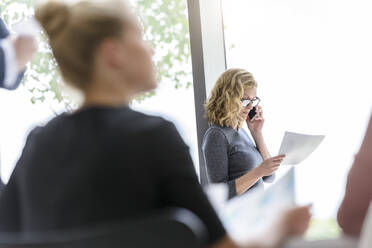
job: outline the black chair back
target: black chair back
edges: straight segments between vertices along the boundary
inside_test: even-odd
[[[0,248],[125,248],[155,248],[159,247],[166,248],[179,248],[204,247],[207,233],[204,225],[196,215],[189,211],[184,209],[168,209],[155,214],[140,219],[117,223],[100,224],[99,226],[69,230],[60,230],[37,232],[9,233],[0,233]]]

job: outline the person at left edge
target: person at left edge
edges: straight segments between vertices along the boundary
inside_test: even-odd
[[[25,36],[13,37],[10,33],[5,24],[3,20],[0,17],[0,87],[9,90],[13,90],[17,88],[21,82],[25,73],[26,65],[32,58],[36,50],[36,44],[35,39],[31,36]],[[5,185],[1,179],[1,172],[0,175],[0,192]]]
[[[36,43],[34,37],[30,36],[23,36],[13,37],[10,33],[5,24],[3,20],[0,17],[0,88],[4,88],[9,90],[13,90],[17,88],[21,82],[25,73],[26,65],[32,58],[34,53],[36,52]]]

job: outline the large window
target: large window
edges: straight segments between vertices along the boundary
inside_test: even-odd
[[[143,26],[145,39],[152,43],[155,51],[154,59],[157,66],[159,87],[154,91],[137,97],[130,105],[133,109],[161,116],[173,122],[189,147],[198,173],[198,156],[196,132],[195,109],[191,76],[191,64],[186,0],[131,0]],[[0,90],[0,115],[2,120],[0,124],[0,157],[2,178],[7,181],[20,154],[26,138],[30,130],[37,125],[42,125],[61,112],[75,109],[79,100],[75,96],[73,91],[60,90],[65,87],[55,67],[55,63],[50,56],[50,51],[43,38],[40,38],[38,53],[28,69],[28,74],[23,83],[15,92]],[[33,14],[33,1],[23,0],[7,0],[2,6],[1,14],[10,28],[16,23]]]
[[[195,111],[194,96],[191,71],[191,57],[187,11],[187,0],[131,0],[137,7],[137,9],[143,23],[145,37],[152,42],[155,50],[154,59],[158,66],[159,84],[153,95],[142,100],[133,102],[131,106],[135,109],[146,113],[158,115],[174,123],[186,143],[189,147],[196,168],[196,172],[199,172]]]
[[[194,162],[196,172],[199,172],[198,161],[198,152],[197,145],[196,126],[195,113],[193,89],[191,88],[186,88],[176,89],[170,84],[164,83],[159,85],[158,89],[156,91],[156,95],[141,102],[134,102],[132,105],[133,109],[146,113],[160,116],[174,123],[185,142],[190,148],[190,152]]]
[[[299,203],[314,203],[314,218],[319,219],[330,219],[334,221],[338,207],[344,191],[346,174],[360,145],[372,103],[370,93],[372,89],[372,35],[370,31],[372,20],[372,5],[369,1],[357,0],[278,0],[223,0],[227,62],[228,68],[241,67],[253,73],[258,83],[258,95],[262,100],[266,121],[264,129],[266,140],[272,154],[277,154],[285,130],[313,134],[325,134],[326,138],[321,146],[305,161],[296,168],[296,183],[297,199]]]

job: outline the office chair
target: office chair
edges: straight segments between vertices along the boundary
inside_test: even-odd
[[[207,235],[205,226],[197,216],[191,212],[185,209],[171,208],[147,216],[140,219],[110,223],[101,224],[94,226],[83,228],[77,228],[69,230],[60,230],[33,232],[9,233],[0,233],[0,248],[120,248],[155,248],[159,247],[164,248],[177,248],[204,247]]]

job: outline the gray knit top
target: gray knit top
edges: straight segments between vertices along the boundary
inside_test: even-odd
[[[211,125],[204,135],[202,147],[204,158],[206,163],[207,175],[210,183],[225,183],[228,185],[229,193],[229,199],[237,195],[235,180],[261,164],[263,161],[262,157],[256,146],[247,133],[243,128],[239,128],[237,131],[231,127],[223,127],[215,125]],[[263,189],[263,181],[268,182],[273,182],[275,175],[270,175],[272,176],[262,178],[247,190],[256,189]]]

